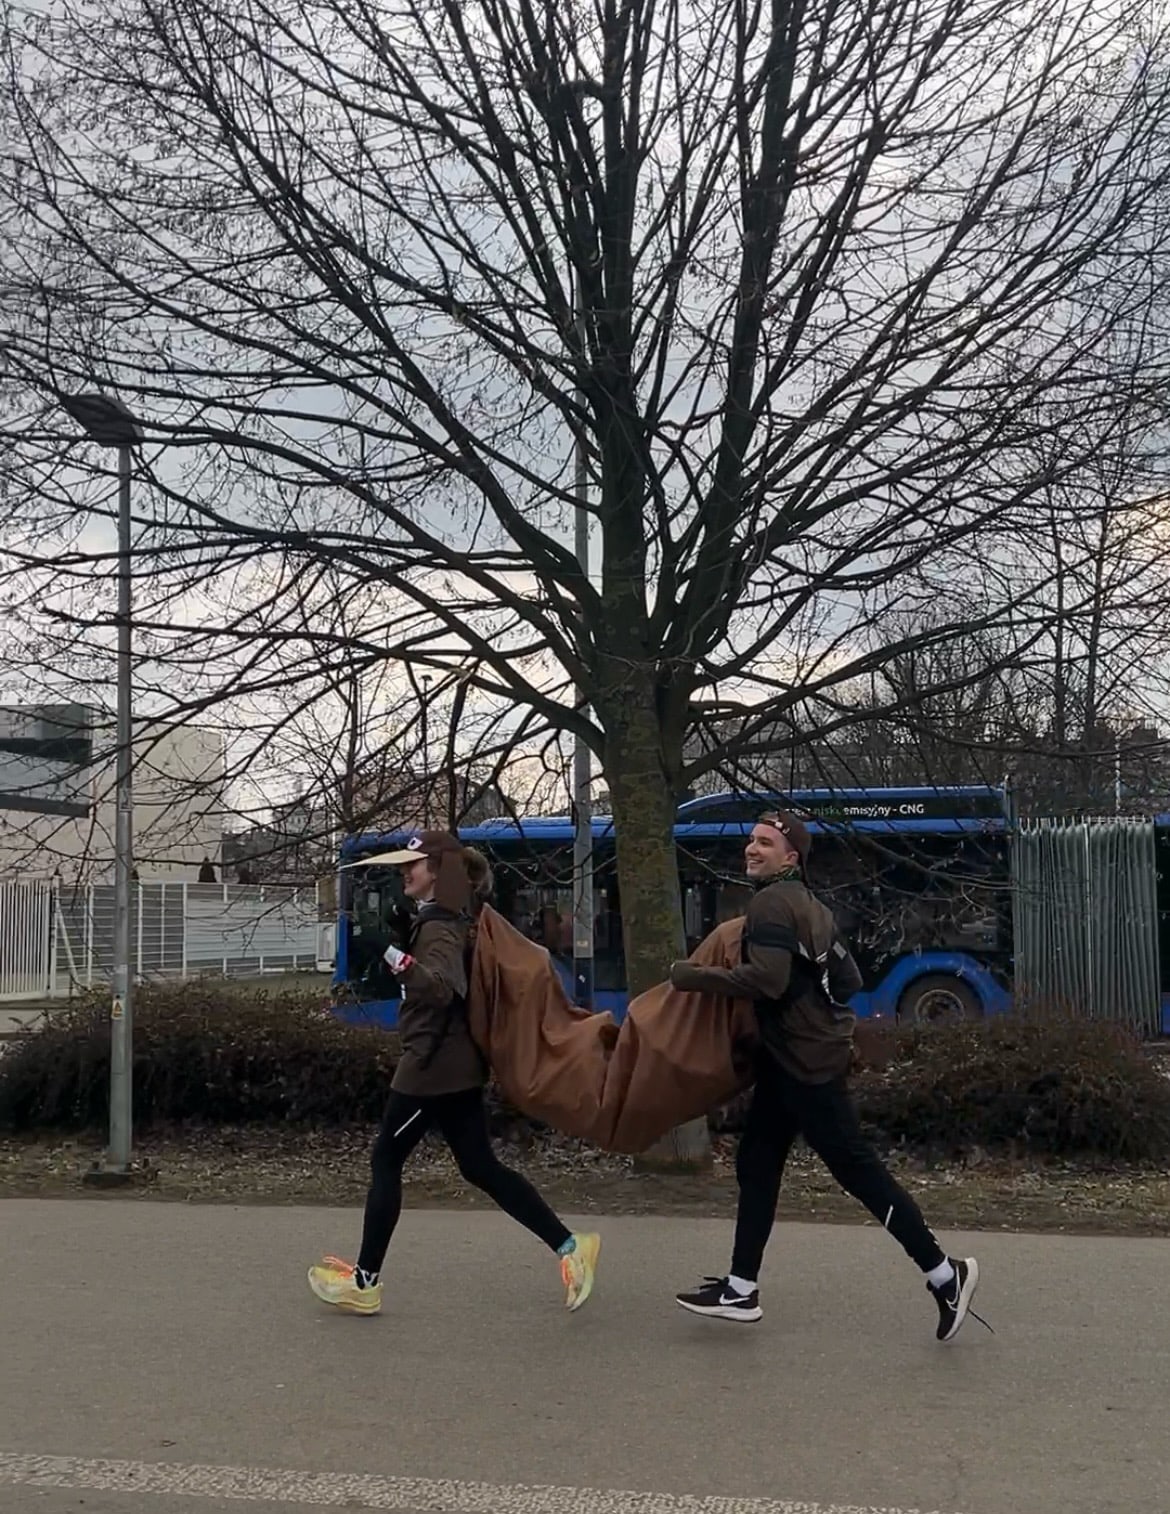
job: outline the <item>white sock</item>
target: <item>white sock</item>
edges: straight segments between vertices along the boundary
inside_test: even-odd
[[[757,1289],[757,1283],[730,1274],[727,1279],[727,1285],[733,1292],[742,1297],[747,1297]]]
[[[944,1288],[952,1282],[956,1275],[953,1265],[949,1259],[944,1259],[944,1261],[926,1273],[927,1280],[931,1287],[937,1290]]]

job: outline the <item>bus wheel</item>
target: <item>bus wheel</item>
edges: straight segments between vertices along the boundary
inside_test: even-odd
[[[983,1011],[981,1001],[973,989],[957,976],[939,973],[926,975],[914,981],[903,994],[898,1004],[897,1017],[900,1023],[914,1023],[921,1024],[981,1018]]]

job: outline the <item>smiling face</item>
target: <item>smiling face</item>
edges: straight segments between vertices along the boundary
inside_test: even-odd
[[[753,828],[745,849],[745,865],[748,878],[760,878],[778,874],[800,863],[799,854],[789,841],[776,827],[763,823],[759,823]]]
[[[423,857],[402,866],[401,871],[403,890],[407,898],[421,903],[430,899],[434,893],[435,877],[432,871],[429,858]]]

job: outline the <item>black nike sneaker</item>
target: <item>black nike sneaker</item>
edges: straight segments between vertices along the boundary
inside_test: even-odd
[[[762,1318],[758,1288],[746,1295],[741,1295],[729,1286],[727,1278],[710,1278],[705,1278],[701,1287],[697,1291],[676,1295],[676,1301],[683,1309],[697,1315],[743,1322],[756,1322]]]
[[[968,1315],[979,1283],[979,1270],[977,1261],[973,1258],[962,1259],[950,1258],[956,1276],[949,1283],[940,1288],[927,1284],[928,1288],[935,1300],[939,1313],[939,1321],[936,1335],[940,1342],[950,1341],[956,1336]]]

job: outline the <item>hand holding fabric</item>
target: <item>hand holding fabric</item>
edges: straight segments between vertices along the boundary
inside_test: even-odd
[[[684,991],[699,991],[701,985],[702,969],[689,961],[681,960],[672,962],[669,973],[669,980],[672,987]]]

